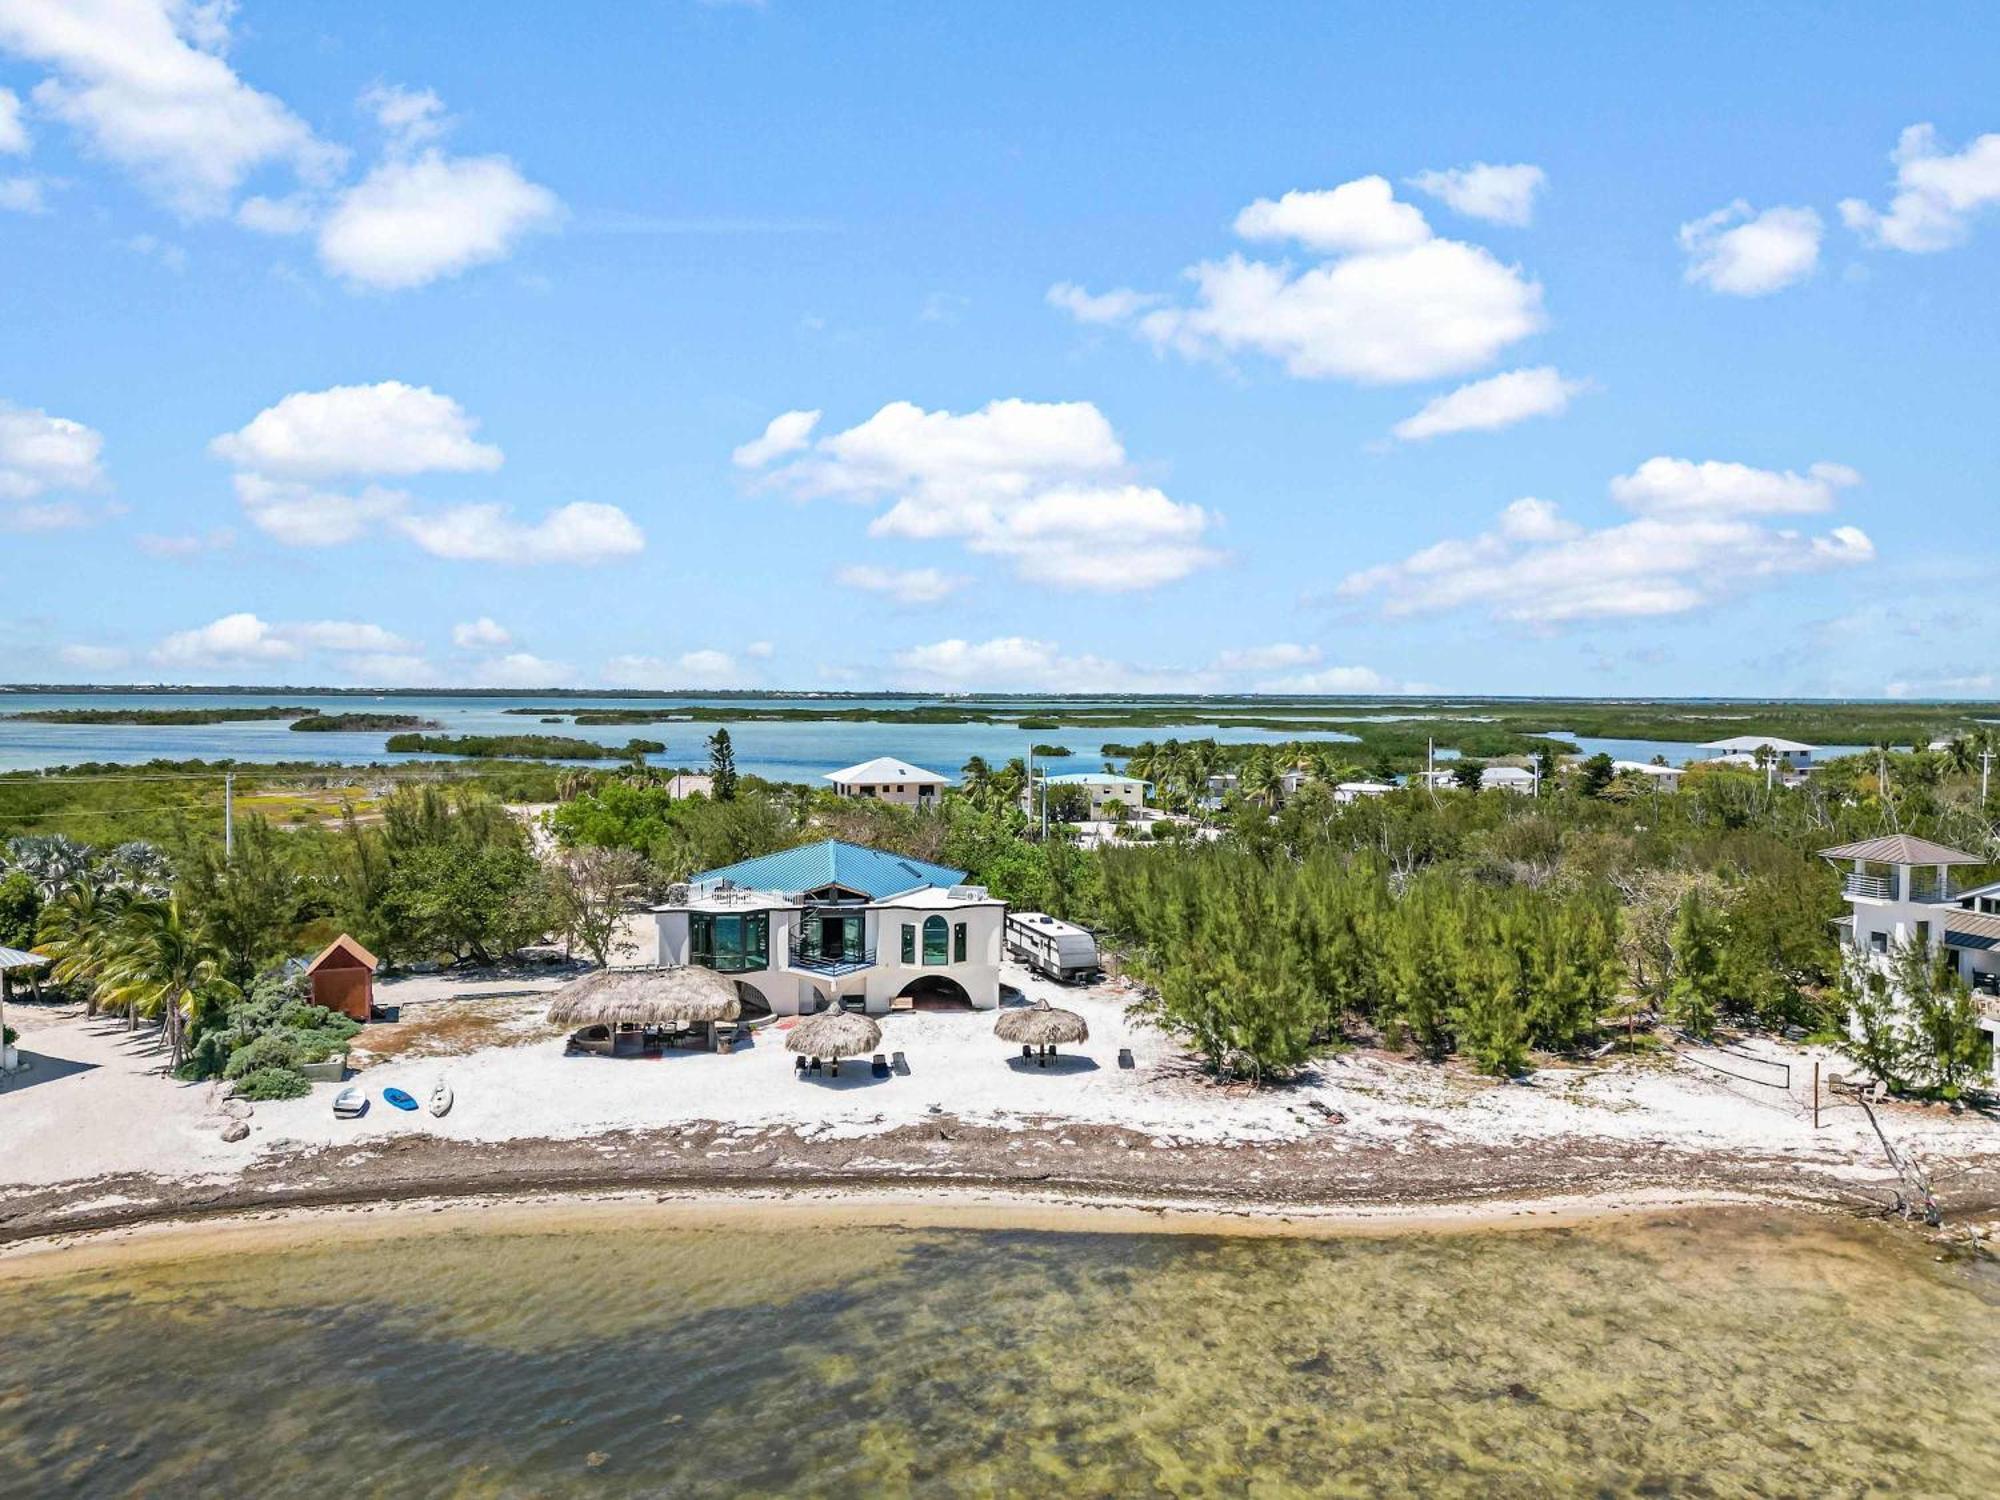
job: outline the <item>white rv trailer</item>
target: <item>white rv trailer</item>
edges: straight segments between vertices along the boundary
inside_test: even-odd
[[[1099,973],[1099,956],[1094,936],[1085,929],[1038,912],[1009,913],[1003,933],[1008,954],[1044,976],[1065,982],[1087,980]]]

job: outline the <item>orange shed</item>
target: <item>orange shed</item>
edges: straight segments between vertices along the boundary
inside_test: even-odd
[[[377,959],[350,936],[342,934],[315,958],[306,970],[313,1003],[365,1023],[371,1015],[373,980]]]

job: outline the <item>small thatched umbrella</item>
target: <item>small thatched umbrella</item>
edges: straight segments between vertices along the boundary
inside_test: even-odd
[[[10,996],[11,976],[13,971],[37,969],[51,961],[44,956],[0,945],[0,1061],[4,1061],[5,1011],[5,1002]]]
[[[824,1057],[830,1060],[833,1072],[837,1074],[839,1058],[872,1053],[882,1040],[878,1023],[865,1015],[837,1010],[829,1010],[802,1019],[787,1034],[785,1046],[789,1051],[813,1059]]]
[[[741,1010],[734,982],[707,968],[685,966],[665,968],[596,970],[564,986],[550,1005],[549,1020],[558,1025],[695,1025],[735,1019]]]
[[[1038,1065],[1045,1065],[1058,1045],[1078,1044],[1088,1039],[1088,1027],[1084,1018],[1075,1012],[1051,1007],[1044,1000],[1032,1006],[1003,1011],[996,1020],[995,1034],[1006,1042],[1021,1044],[1025,1050],[1033,1047]]]

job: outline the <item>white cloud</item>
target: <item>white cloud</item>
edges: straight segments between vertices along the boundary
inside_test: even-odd
[[[743,647],[743,654],[747,657],[754,660],[767,660],[775,655],[776,649],[774,643],[767,641],[754,641]]]
[[[1918,124],[1905,128],[1891,159],[1896,164],[1895,192],[1887,212],[1881,214],[1864,200],[1849,198],[1839,204],[1844,222],[1870,243],[1913,253],[1929,253],[1954,248],[1969,239],[1973,215],[2000,202],[2000,132],[1982,135],[1958,152],[1947,152],[1940,143],[1934,125]]]
[[[0,178],[0,210],[28,214],[41,214],[48,212],[42,181],[29,175],[8,178]]]
[[[139,534],[134,539],[134,545],[150,556],[173,560],[186,560],[214,552],[229,550],[236,542],[236,533],[228,527],[216,527],[205,533],[165,534]]]
[[[319,391],[292,393],[261,412],[240,430],[212,439],[210,451],[237,467],[278,479],[319,480],[352,475],[413,475],[425,473],[490,471],[500,467],[504,457],[499,447],[476,442],[473,435],[479,424],[454,400],[427,387],[387,380],[373,385],[339,386]]]
[[[420,512],[408,492],[372,483],[352,492],[325,483],[371,476],[493,471],[504,463],[499,447],[475,441],[478,424],[456,401],[429,388],[391,382],[290,394],[237,431],[214,438],[210,451],[237,466],[233,485],[252,524],[289,546],[330,546],[354,541],[387,522],[426,550],[443,557],[522,564],[591,562],[643,550],[643,533],[625,512],[614,505],[578,502],[558,507],[534,523],[519,522],[499,503],[465,504],[435,512]]]
[[[1831,570],[1873,561],[1875,547],[1863,531],[1843,524],[1820,536],[1767,525],[1759,517],[1817,512],[1831,506],[1835,491],[1859,481],[1852,469],[1817,463],[1804,476],[1735,464],[1656,458],[1610,483],[1612,497],[1636,518],[1593,530],[1563,517],[1552,502],[1534,499],[1513,502],[1491,530],[1471,537],[1439,541],[1399,561],[1352,572],[1337,587],[1341,599],[1373,599],[1390,618],[1475,608],[1502,622],[1544,626],[1577,620],[1649,617],[1684,613],[1782,576]]]
[[[819,410],[796,410],[783,413],[770,420],[760,437],[734,448],[731,461],[738,467],[749,469],[761,468],[773,460],[799,451],[809,444],[811,434],[822,415]]]
[[[1477,163],[1469,167],[1421,172],[1407,181],[1419,190],[1440,199],[1459,214],[1486,221],[1516,227],[1526,227],[1532,220],[1535,197],[1546,187],[1547,177],[1540,167],[1527,164],[1495,165]]]
[[[370,113],[396,149],[409,150],[443,134],[450,124],[441,99],[432,89],[413,90],[397,85],[375,85],[360,96],[360,105]]]
[[[1288,667],[1314,667],[1321,655],[1319,648],[1286,643],[1224,651],[1206,665],[1195,668],[1135,665],[1091,653],[1070,653],[1048,640],[1010,635],[977,642],[954,638],[908,648],[893,657],[902,683],[913,688],[939,690],[1036,691],[1204,692],[1226,690],[1298,693],[1333,692],[1393,692],[1405,690],[1372,668],[1353,666],[1328,667],[1255,682],[1245,680]]]
[[[1237,232],[1257,237],[1297,239],[1333,257],[1301,270],[1237,255],[1196,265],[1186,273],[1196,290],[1190,305],[1156,306],[1125,289],[1094,296],[1066,282],[1050,293],[1050,302],[1100,322],[1123,321],[1152,346],[1191,358],[1226,357],[1246,350],[1276,359],[1294,376],[1374,383],[1408,382],[1461,374],[1491,362],[1504,349],[1544,326],[1541,287],[1479,246],[1433,236],[1418,210],[1395,201],[1386,180],[1369,176],[1325,192],[1296,192],[1250,205],[1237,219]]]
[[[1262,690],[1287,693],[1341,695],[1409,692],[1416,690],[1408,684],[1397,684],[1373,668],[1349,665],[1325,667],[1316,671],[1292,674],[1262,684]]]
[[[727,652],[710,649],[688,651],[676,658],[628,653],[607,660],[601,674],[604,681],[613,686],[659,690],[698,687],[727,687],[739,685],[741,675],[737,663]]]
[[[574,685],[576,671],[570,664],[544,658],[525,652],[513,652],[486,661],[471,670],[480,686],[532,688],[548,688]]]
[[[482,616],[474,621],[459,623],[453,627],[452,636],[455,645],[465,649],[484,648],[495,649],[507,647],[513,643],[513,637],[507,629],[489,617]]]
[[[1086,324],[1113,324],[1123,322],[1150,308],[1160,305],[1167,299],[1157,294],[1144,294],[1126,288],[1094,295],[1075,283],[1059,282],[1047,289],[1046,300],[1050,306],[1069,312],[1078,322]]]
[[[1644,461],[1632,474],[1614,478],[1610,483],[1611,498],[1636,514],[1670,517],[1697,513],[1737,515],[1812,514],[1832,509],[1839,490],[1859,485],[1862,477],[1849,466],[1823,461],[1810,465],[1805,473],[1765,470],[1734,462],[1716,461],[1697,462],[1661,456]]]
[[[131,662],[131,653],[124,648],[72,643],[59,648],[57,655],[62,664],[93,673],[112,672],[124,669]]]
[[[299,482],[270,480],[255,473],[238,473],[233,480],[235,491],[251,524],[283,544],[298,547],[319,547],[346,544],[370,533],[378,523],[404,513],[411,501],[404,491],[371,484],[354,493],[330,490]]]
[[[285,638],[254,613],[244,612],[222,617],[202,627],[176,632],[163,639],[152,655],[160,665],[198,667],[235,663],[251,663],[296,660],[305,654],[298,642]]]
[[[1007,558],[1021,576],[1058,587],[1116,591],[1146,588],[1178,579],[1217,560],[1205,537],[1213,519],[1200,506],[1173,501],[1159,490],[1130,481],[1124,449],[1103,413],[1088,402],[1042,403],[1014,399],[996,401],[963,416],[895,401],[853,428],[825,437],[772,474],[770,483],[800,497],[891,503],[869,525],[872,536],[959,541],[974,553]]]
[[[0,401],[0,502],[31,500],[51,490],[88,490],[102,484],[101,456],[103,443],[101,435],[82,423]]]
[[[22,117],[20,97],[8,89],[0,87],[0,154],[26,154],[30,147],[30,139]]]
[[[1564,379],[1553,365],[1511,371],[1472,383],[1433,399],[1415,414],[1395,424],[1392,435],[1404,441],[1420,441],[1452,432],[1498,430],[1533,417],[1562,414],[1573,396],[1586,388],[1584,382]]]
[[[188,254],[182,246],[148,233],[142,233],[130,237],[123,242],[124,248],[135,254],[154,261],[177,274],[184,272],[188,264]]]
[[[48,68],[51,74],[31,91],[38,109],[78,130],[92,151],[132,172],[149,191],[185,218],[219,216],[245,178],[265,166],[283,165],[308,182],[322,181],[339,164],[342,153],[320,141],[281,101],[244,83],[222,57],[231,5],[190,0],[0,0],[0,49]]]
[[[327,620],[272,624],[251,612],[240,612],[220,617],[207,625],[168,634],[151,653],[156,664],[187,669],[300,661],[315,652],[343,659],[343,670],[351,670],[355,661],[410,663],[417,660],[409,643],[377,624],[358,621]]]
[[[1766,295],[1803,281],[1816,270],[1823,231],[1822,219],[1812,208],[1779,206],[1757,213],[1740,198],[1723,209],[1680,226],[1678,242],[1689,258],[1684,279],[1724,294],[1749,297]]]
[[[451,157],[430,149],[410,159],[390,158],[339,195],[319,231],[318,250],[323,266],[352,283],[379,291],[417,287],[508,256],[524,234],[552,226],[562,210],[555,193],[526,179],[505,156]]]
[[[1215,661],[1216,669],[1225,672],[1261,673],[1314,665],[1320,660],[1321,654],[1319,647],[1290,643],[1274,643],[1263,646],[1230,649],[1220,652]]]
[[[939,603],[954,594],[971,580],[933,568],[900,569],[876,565],[859,564],[843,567],[836,575],[836,581],[844,586],[868,592],[884,594],[903,604],[926,605]]]
[[[644,549],[644,534],[624,511],[613,505],[577,501],[552,510],[536,523],[515,521],[506,507],[495,503],[466,504],[427,515],[405,515],[396,522],[400,530],[425,550],[439,557],[519,565],[563,563],[589,564],[636,553]]]
[[[317,210],[317,203],[310,194],[295,193],[281,197],[255,195],[247,198],[239,204],[234,217],[240,226],[258,233],[281,236],[300,234],[312,227]]]
[[[1381,175],[1369,175],[1340,185],[1332,190],[1290,191],[1277,200],[1259,199],[1240,211],[1232,227],[1238,237],[1252,241],[1294,240],[1313,250],[1328,253],[1370,252],[1404,249],[1431,239],[1431,231],[1419,209],[1395,199],[1393,187]]]

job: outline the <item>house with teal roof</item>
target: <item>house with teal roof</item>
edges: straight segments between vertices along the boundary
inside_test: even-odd
[[[746,1016],[806,1014],[839,1005],[879,1014],[902,1008],[997,1009],[1005,904],[969,880],[963,870],[835,839],[757,857],[697,874],[651,911],[657,947],[639,961],[662,966],[698,965],[732,977]]]

